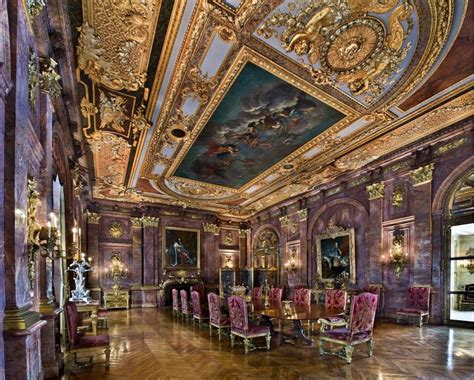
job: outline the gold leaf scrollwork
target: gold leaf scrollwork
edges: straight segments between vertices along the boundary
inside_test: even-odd
[[[395,8],[399,0],[389,0],[382,3],[371,0],[327,1],[308,0],[288,3],[288,12],[278,11],[271,15],[256,32],[267,39],[276,37],[287,52],[293,52],[302,58],[302,63],[309,69],[316,84],[346,83],[354,96],[366,94],[364,101],[370,105],[383,91],[411,48],[410,41],[403,46],[406,37],[412,32],[412,21],[410,17],[415,9],[410,1],[406,0]],[[373,16],[368,16],[368,12],[384,14],[392,10],[388,20],[389,31],[386,36],[384,24],[381,20]],[[405,30],[402,22],[407,22],[408,26]],[[320,61],[320,67],[315,66]]]
[[[160,218],[159,217],[147,216],[143,216],[141,219],[144,227],[158,227]]]
[[[98,108],[96,107],[94,103],[89,102],[86,97],[83,97],[80,104],[80,107],[82,115],[87,119],[90,115],[94,115],[98,112]]]
[[[99,224],[100,216],[98,213],[89,212],[88,211],[86,215],[87,217],[87,222],[90,224]]]
[[[392,194],[392,205],[397,208],[402,208],[404,204],[405,190],[406,189],[402,186],[397,186],[394,190]]]
[[[37,208],[41,203],[37,189],[36,179],[29,177],[27,183],[27,221],[28,235],[27,239],[28,253],[28,275],[30,283],[30,289],[34,289],[34,287],[36,276],[36,259],[39,252],[41,243],[40,238],[41,226],[36,218]]]
[[[121,238],[123,235],[123,229],[121,223],[117,221],[113,221],[110,226],[109,231],[109,235],[115,238]]]
[[[202,224],[204,232],[213,233],[214,235],[218,235],[220,230],[220,228],[217,224],[205,222],[205,223]]]
[[[384,182],[378,182],[380,183],[375,183],[366,187],[369,196],[369,200],[372,200],[385,197],[384,196],[384,192],[385,186]]]
[[[43,9],[46,5],[46,1],[44,0],[27,0],[25,1],[27,10],[30,17],[31,18],[33,18],[37,16]]]
[[[183,97],[194,94],[198,99],[201,104],[206,104],[209,100],[210,92],[215,89],[218,83],[217,79],[213,77],[209,78],[208,74],[203,74],[199,67],[193,67],[189,72],[189,82],[188,86],[183,89]]]
[[[138,217],[131,217],[130,220],[133,228],[141,228],[142,226],[142,218]]]
[[[283,216],[279,218],[279,219],[281,226],[288,226],[289,222],[289,217],[287,216]]]

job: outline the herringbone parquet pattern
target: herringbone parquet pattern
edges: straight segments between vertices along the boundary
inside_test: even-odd
[[[405,326],[382,322],[375,328],[375,347],[373,357],[367,358],[365,345],[360,345],[355,349],[351,366],[343,360],[333,356],[320,357],[317,342],[312,348],[299,343],[295,345],[283,344],[279,346],[272,344],[271,351],[259,350],[245,355],[242,345],[231,348],[227,337],[220,342],[215,334],[210,340],[206,325],[201,330],[190,322],[173,319],[170,309],[134,309],[127,311],[116,311],[110,312],[108,333],[112,343],[111,366],[109,370],[99,365],[70,374],[66,373],[63,379],[136,379],[140,380],[163,379],[338,379],[474,379],[474,331],[467,329],[425,326],[421,329],[415,326]]]

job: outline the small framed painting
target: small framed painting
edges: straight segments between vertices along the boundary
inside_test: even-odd
[[[181,228],[175,227],[163,227],[163,232],[162,236],[163,244],[163,269],[192,269],[200,267],[200,230],[196,229]]]

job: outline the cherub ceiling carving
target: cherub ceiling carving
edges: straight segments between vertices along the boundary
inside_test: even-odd
[[[453,100],[448,96],[438,100],[439,108],[424,114],[428,108],[405,114],[397,107],[437,64],[450,36],[455,36],[465,12],[465,2],[458,0],[437,1],[403,0],[267,0],[201,0],[197,1],[149,0],[83,0],[83,21],[77,34],[78,78],[84,89],[81,107],[85,122],[84,131],[90,143],[96,177],[95,198],[161,203],[205,209],[224,216],[244,219],[256,212],[288,198],[308,192],[350,170],[359,167],[396,148],[399,137],[412,141],[447,125],[444,121],[430,125],[437,115],[452,115],[455,108],[457,120],[469,112],[471,101],[468,94]]]

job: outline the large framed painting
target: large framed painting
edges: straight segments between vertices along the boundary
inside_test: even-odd
[[[315,237],[316,250],[317,256],[317,278],[324,282],[338,282],[349,281],[352,283],[356,283],[355,250],[355,232],[353,227],[347,229],[330,224],[324,233]]]
[[[163,227],[163,269],[192,269],[200,267],[200,230],[195,229],[172,227]]]

